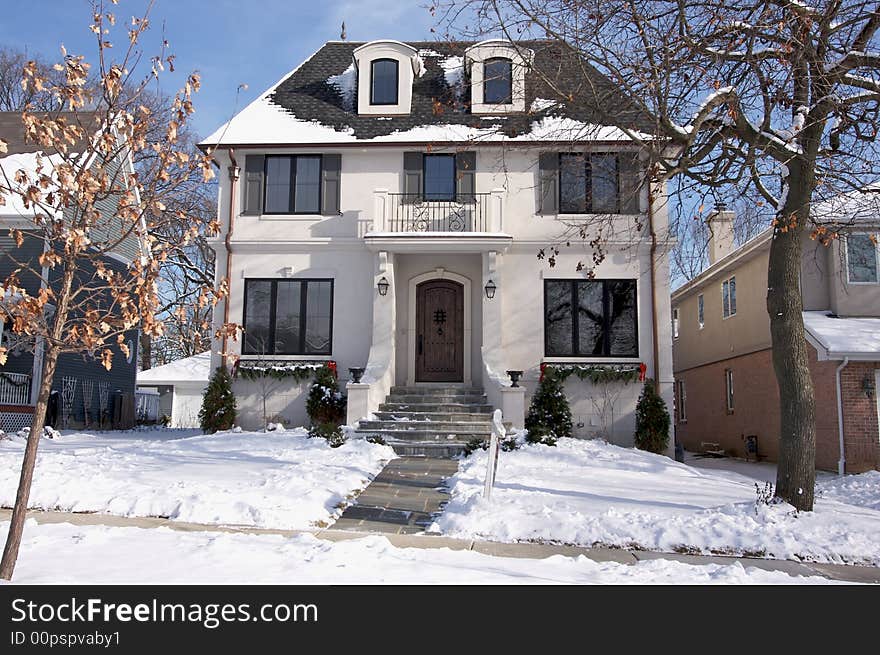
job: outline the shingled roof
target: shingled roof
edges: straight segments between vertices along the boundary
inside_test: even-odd
[[[629,128],[650,134],[651,120],[626,99],[622,91],[594,69],[576,59],[562,44],[552,41],[522,41],[515,45],[534,51],[534,64],[526,75],[526,112],[487,116],[471,114],[469,85],[456,81],[461,78],[463,56],[470,43],[411,42],[424,63],[425,72],[414,79],[411,111],[408,115],[386,116],[358,115],[352,96],[356,87],[352,52],[363,43],[330,42],[204,141],[202,145],[251,145],[360,142],[367,141],[418,142],[500,140],[553,141],[588,140],[618,141],[626,138],[621,130],[608,126],[601,108],[614,107],[616,118]],[[571,96],[571,101],[559,103],[560,90]]]

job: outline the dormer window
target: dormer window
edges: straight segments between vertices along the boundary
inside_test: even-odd
[[[484,61],[484,82],[483,97],[484,103],[498,105],[512,103],[512,60],[505,58],[494,58]]]
[[[402,42],[390,40],[379,40],[360,45],[352,53],[354,67],[357,72],[356,99],[355,107],[359,115],[386,116],[405,115],[410,113],[412,102],[412,92],[414,80],[424,72],[423,62],[415,48]]]
[[[371,61],[371,86],[370,105],[397,105],[399,94],[399,69],[398,61],[394,59],[379,59]]]
[[[465,70],[470,79],[471,101],[471,112],[475,114],[494,114],[526,111],[525,102],[525,74],[532,64],[534,55],[532,50],[505,40],[491,40],[474,44],[465,50]]]

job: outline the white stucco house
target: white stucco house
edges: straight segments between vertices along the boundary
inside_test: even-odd
[[[215,341],[211,365],[232,367],[241,425],[256,428],[263,419],[262,403],[294,425],[306,424],[307,368],[332,360],[348,396],[348,421],[367,433],[381,433],[402,453],[448,455],[473,436],[488,434],[487,419],[495,407],[515,426],[520,426],[544,365],[641,371],[657,380],[671,409],[672,373],[665,187],[648,192],[639,150],[623,130],[603,125],[583,102],[559,103],[559,88],[614,108],[637,130],[647,122],[605,77],[564,63],[565,51],[555,42],[407,43],[385,40],[366,43],[328,42],[200,144],[213,152],[220,171],[219,216],[223,231],[214,241],[218,279],[228,278],[229,298],[215,307],[215,329],[234,323],[244,331]],[[565,382],[578,437],[603,436],[620,445],[632,445],[638,383],[602,385],[572,376]],[[606,254],[594,268],[590,241],[598,236]],[[561,74],[552,84],[541,74],[555,68]],[[268,391],[258,373],[274,370]],[[523,371],[518,385],[506,371]]]
[[[204,392],[208,382],[211,362],[211,352],[204,352],[143,371],[137,373],[137,388],[139,393],[148,390],[154,390],[158,395],[158,409],[156,418],[160,420],[163,415],[170,417],[169,427],[182,428],[199,428],[199,416]]]

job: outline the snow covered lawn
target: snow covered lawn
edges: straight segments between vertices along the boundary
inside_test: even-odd
[[[341,513],[340,506],[353,491],[362,489],[394,454],[391,448],[356,440],[334,449],[321,439],[309,439],[303,429],[268,432],[227,432],[204,436],[193,430],[158,429],[100,433],[65,433],[59,438],[41,440],[31,497],[30,507],[81,512],[102,512],[126,516],[161,516],[183,521],[294,529],[327,524]],[[0,506],[11,507],[14,502],[25,440],[14,436],[0,441]]]
[[[508,541],[542,541],[589,545],[594,544],[665,551],[761,555],[766,557],[831,562],[880,564],[880,473],[873,472],[840,480],[834,476],[819,476],[815,512],[797,514],[791,506],[756,504],[755,479],[734,472],[691,467],[657,455],[595,441],[561,439],[556,447],[538,445],[500,454],[495,490],[490,504],[481,497],[488,455],[483,450],[464,460],[458,472],[450,481],[452,499],[433,527],[447,535]]]
[[[396,548],[381,536],[334,543],[307,534],[288,538],[283,536],[174,531],[167,528],[150,529],[62,524],[38,524],[30,519],[25,526],[20,556],[14,576],[15,583],[93,584],[114,583],[371,584],[388,583],[411,584],[548,584],[566,583],[649,584],[766,584],[829,583],[823,577],[796,577],[737,564],[696,566],[660,560],[635,564],[597,563],[582,556],[577,558],[555,556],[545,559],[529,559],[494,557],[467,550]],[[9,522],[0,522],[0,534],[5,535]]]

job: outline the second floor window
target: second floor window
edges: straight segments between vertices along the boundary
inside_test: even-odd
[[[686,389],[684,380],[678,379],[676,383],[677,398],[678,422],[683,423],[687,423]]]
[[[705,324],[704,319],[704,298],[703,294],[698,294],[698,325],[700,329],[703,329]]]
[[[398,76],[398,62],[393,59],[378,59],[371,62],[371,82],[370,105],[397,105],[399,81]]]
[[[675,307],[672,311],[672,320],[673,338],[679,338],[679,309]]]
[[[456,160],[453,154],[426,154],[423,159],[424,201],[448,201],[455,200],[456,194]]]
[[[878,283],[878,249],[877,236],[865,233],[852,233],[847,235],[846,242],[847,280],[851,283]]]
[[[734,409],[734,386],[733,373],[732,369],[725,369],[725,388],[726,408],[727,414],[733,413]]]
[[[722,286],[722,304],[723,318],[728,318],[736,314],[736,281],[735,276],[723,281]]]
[[[264,214],[316,214],[321,212],[321,171],[322,159],[320,155],[278,156],[273,155],[265,157],[265,185]]]
[[[619,193],[618,156],[613,153],[561,153],[559,164],[559,209],[561,213],[617,213],[619,209]]]
[[[485,104],[512,104],[512,63],[510,59],[502,58],[495,58],[484,61],[484,96],[483,100]]]
[[[332,345],[333,279],[272,280],[250,279],[245,281],[244,335],[243,354],[288,355],[330,355]]]
[[[638,330],[635,280],[545,280],[545,356],[578,357],[638,357]]]

